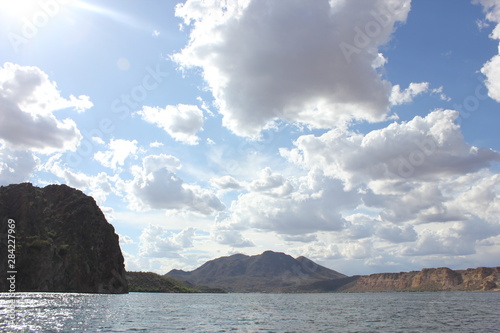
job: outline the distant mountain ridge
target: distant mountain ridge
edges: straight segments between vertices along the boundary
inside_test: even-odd
[[[171,270],[166,276],[198,285],[205,285],[216,288],[221,288],[230,292],[293,292],[302,286],[321,281],[345,278],[348,276],[317,264],[305,257],[294,258],[289,255],[280,252],[266,251],[259,255],[250,256],[242,254],[237,254],[208,261],[198,268],[190,272],[179,270]]]
[[[204,285],[213,288],[219,288],[229,292],[275,292],[279,293],[300,292],[314,293],[331,292],[380,292],[413,291],[500,291],[500,267],[487,267],[471,268],[464,270],[452,270],[446,267],[436,268],[425,268],[419,271],[392,273],[380,273],[362,276],[348,276],[317,264],[311,260],[303,256],[295,258],[280,252],[266,251],[259,255],[251,256],[240,254],[218,258],[207,262],[193,271],[173,270],[164,275],[194,285]]]

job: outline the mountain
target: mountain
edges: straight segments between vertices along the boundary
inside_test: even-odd
[[[417,271],[394,273],[381,273],[358,277],[355,281],[338,288],[334,291],[359,292],[381,292],[404,291],[477,291],[500,290],[500,267],[481,267],[473,269],[459,270],[452,270],[445,267],[439,268],[428,268]]]
[[[220,288],[230,292],[293,292],[305,285],[320,281],[343,278],[347,276],[319,265],[304,257],[294,258],[283,253],[266,251],[260,255],[250,256],[242,254],[237,254],[212,260],[207,262],[198,268],[190,272],[179,270],[173,270],[165,275],[170,277],[197,285],[204,285],[214,288]]]
[[[30,182],[0,187],[0,264],[2,268],[0,272],[0,291],[8,291],[12,281],[16,291],[39,291],[105,293],[126,293],[128,289],[124,266],[124,261],[119,244],[118,236],[112,225],[108,223],[93,198],[86,195],[80,191],[64,185],[50,185],[43,188],[34,187]],[[12,275],[4,267],[9,267],[9,271],[16,271],[14,281],[6,279]],[[12,246],[15,240],[15,250]]]

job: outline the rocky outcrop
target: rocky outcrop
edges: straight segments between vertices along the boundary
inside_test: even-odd
[[[496,267],[490,268],[482,267],[474,269],[460,270],[453,270],[444,267],[442,268],[427,268],[420,271],[416,271],[395,273],[386,273],[374,274],[367,276],[361,276],[356,280],[340,288],[339,291],[358,292],[377,292],[400,291],[468,291],[491,290],[500,290],[500,267]]]
[[[0,187],[0,264],[2,268],[0,272],[0,291],[9,290],[5,267],[8,267],[7,236],[9,219],[15,220],[15,247],[16,291],[86,292],[91,293],[127,293],[128,289],[124,266],[124,261],[113,226],[108,223],[93,198],[86,195],[80,191],[64,185],[50,185],[43,188],[35,187],[28,183]]]
[[[343,274],[319,265],[304,257],[294,258],[283,253],[266,251],[260,255],[250,256],[238,254],[209,261],[193,271],[187,272],[180,270],[171,270],[166,276],[198,285],[204,285],[214,288],[220,288],[230,292],[295,292],[301,290],[301,286],[310,284],[318,281],[345,278]]]

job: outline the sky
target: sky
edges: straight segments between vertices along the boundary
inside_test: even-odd
[[[41,187],[51,184],[66,184],[93,196],[120,238],[127,270],[166,273],[172,269],[192,270],[210,259],[237,253],[252,255],[271,250],[308,258],[347,275],[419,270],[425,267],[449,267],[453,269],[499,265],[500,249],[500,81],[500,0],[283,0],[164,0],[26,0],[22,2],[0,1],[0,185],[28,182]]]

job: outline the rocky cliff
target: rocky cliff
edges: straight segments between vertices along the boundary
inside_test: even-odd
[[[124,266],[124,261],[114,229],[106,220],[94,199],[77,190],[64,185],[50,185],[43,188],[35,187],[28,183],[0,187],[0,270],[0,291],[8,291],[7,271],[9,270],[8,261],[8,231],[15,224],[15,269],[17,273],[15,277],[16,291],[88,292],[93,293],[126,293],[128,289]],[[8,224],[9,219],[15,222]]]
[[[337,291],[360,292],[376,292],[399,291],[468,291],[491,290],[500,290],[500,267],[480,267],[475,269],[459,270],[453,270],[444,268],[429,268],[417,271],[394,273],[384,273],[374,274],[367,276],[361,276],[356,280],[339,288]]]

